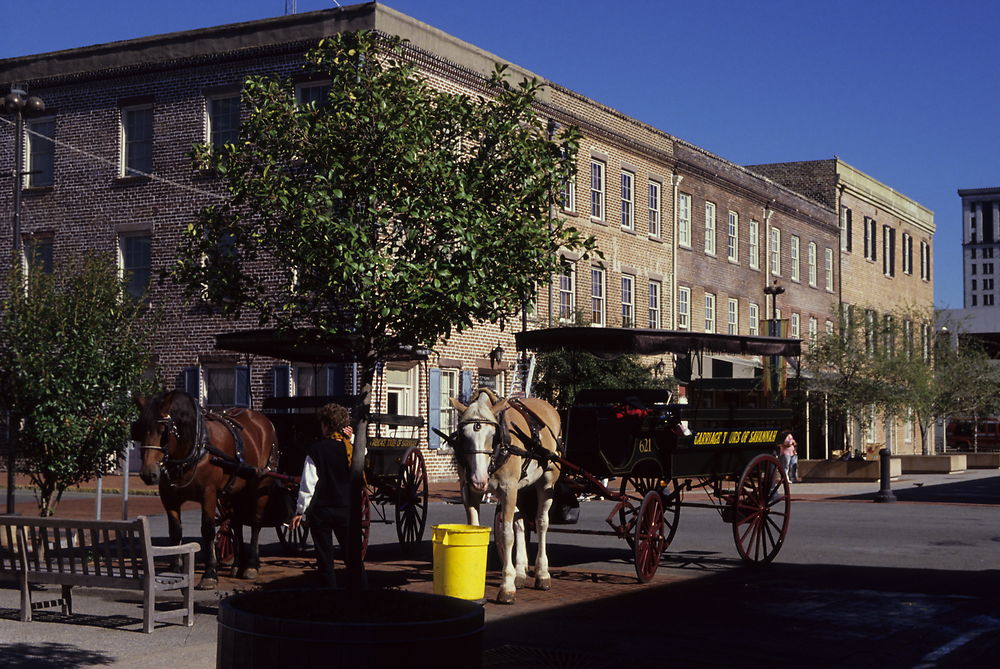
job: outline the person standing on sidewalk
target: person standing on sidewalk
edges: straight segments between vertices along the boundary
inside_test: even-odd
[[[786,476],[790,482],[798,482],[797,469],[797,443],[791,431],[786,431],[783,439],[779,446],[779,461],[784,469]]]
[[[350,491],[350,464],[353,447],[351,439],[353,432],[350,426],[350,412],[344,407],[332,403],[319,408],[318,415],[323,437],[309,446],[303,467],[295,513],[290,522],[291,530],[297,529],[305,516],[316,548],[319,573],[327,587],[337,587],[333,563],[333,534],[344,551],[348,534]]]

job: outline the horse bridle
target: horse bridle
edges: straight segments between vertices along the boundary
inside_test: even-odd
[[[481,430],[483,425],[491,425],[495,428],[494,441],[494,445],[491,450],[458,448],[455,450],[460,450],[463,455],[485,454],[486,455],[494,456],[496,452],[496,444],[500,430],[500,423],[496,420],[492,420],[481,418],[461,420],[457,425],[457,429],[452,438],[456,443],[458,440],[457,434],[465,425],[473,425],[473,431],[477,432]]]

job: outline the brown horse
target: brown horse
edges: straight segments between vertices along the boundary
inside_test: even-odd
[[[479,524],[479,502],[487,490],[496,492],[502,512],[502,520],[495,539],[502,560],[503,580],[497,599],[498,603],[514,603],[517,588],[526,581],[527,557],[522,534],[515,553],[515,518],[518,490],[534,487],[538,499],[536,523],[538,548],[535,565],[535,589],[548,590],[551,584],[546,549],[549,510],[553,500],[554,486],[560,475],[559,465],[548,458],[557,455],[561,437],[561,422],[557,410],[543,400],[535,398],[502,400],[489,389],[480,388],[475,394],[475,400],[468,407],[452,397],[452,403],[459,413],[458,432],[448,438],[453,446],[462,480],[462,493],[469,524]]]
[[[273,425],[264,415],[247,409],[234,409],[219,413],[204,411],[193,397],[179,390],[164,392],[149,401],[137,400],[141,408],[140,418],[133,426],[133,439],[141,443],[142,453],[141,479],[149,485],[159,483],[159,495],[167,515],[171,543],[180,544],[182,539],[180,509],[183,502],[197,502],[201,507],[201,530],[206,566],[198,589],[214,589],[217,584],[217,558],[215,548],[215,520],[218,503],[231,512],[234,523],[251,525],[251,537],[248,558],[240,561],[243,578],[255,579],[259,569],[258,542],[261,520],[273,479],[262,474],[268,466],[276,440]]]

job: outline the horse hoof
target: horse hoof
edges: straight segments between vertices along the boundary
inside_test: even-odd
[[[248,568],[243,571],[241,578],[248,580],[255,580],[258,575],[258,570],[254,568]]]
[[[514,582],[515,588],[523,588],[527,581],[527,575],[516,575]]]
[[[497,603],[502,604],[510,605],[515,603],[515,591],[500,591],[497,598]]]
[[[195,587],[195,589],[200,590],[212,590],[216,589],[218,583],[217,579],[211,578],[202,578],[199,582]]]
[[[551,580],[550,576],[545,578],[536,578],[534,586],[535,590],[549,591],[551,588]]]

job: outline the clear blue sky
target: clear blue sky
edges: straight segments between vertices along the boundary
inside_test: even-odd
[[[936,303],[943,308],[962,306],[959,188],[1000,187],[1000,65],[996,44],[1000,28],[1000,3],[980,0],[840,0],[836,2],[813,0],[701,0],[697,2],[562,0],[389,0],[389,6],[652,125],[740,164],[829,158],[835,155],[934,211],[937,231],[934,247]],[[0,59],[284,14],[285,0],[170,0],[163,2],[112,0],[10,0],[4,3]],[[335,6],[330,0],[297,0],[299,13]]]

